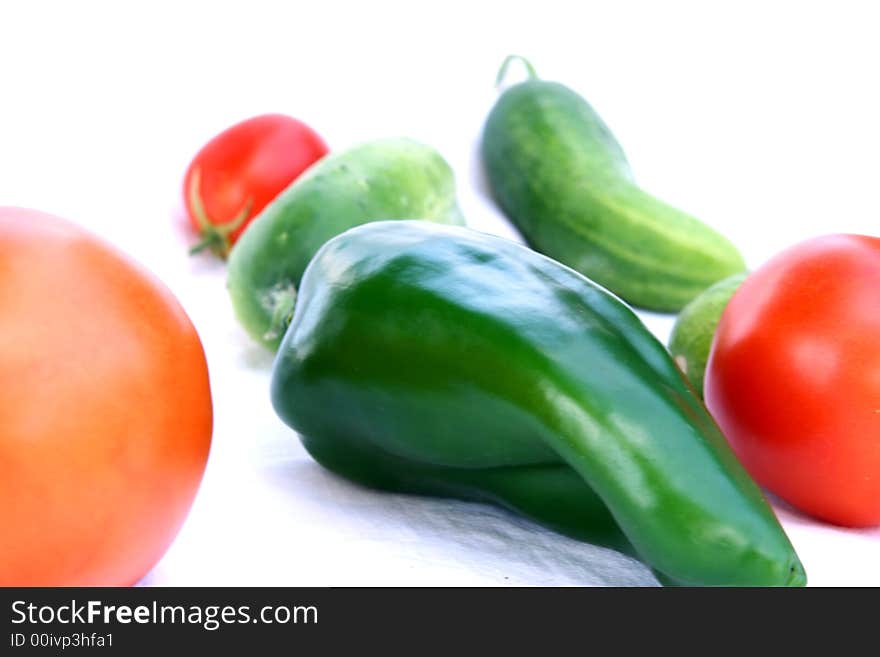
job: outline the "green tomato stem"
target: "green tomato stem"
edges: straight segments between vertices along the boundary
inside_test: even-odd
[[[200,193],[201,171],[197,166],[193,171],[188,192],[189,205],[198,225],[202,239],[188,251],[191,256],[207,249],[222,258],[226,257],[231,247],[230,235],[239,229],[247,219],[253,207],[253,198],[248,198],[239,212],[230,222],[219,224],[212,222],[206,213]]]

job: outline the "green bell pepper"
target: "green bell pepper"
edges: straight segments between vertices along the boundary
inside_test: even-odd
[[[804,585],[805,573],[778,520],[665,350],[624,303],[575,271],[515,243],[466,229],[414,221],[372,223],[347,231],[323,246],[304,275],[294,316],[277,355],[272,378],[272,401],[279,416],[298,432],[308,452],[324,466],[355,481],[381,489],[495,502],[527,515],[559,531],[588,540],[625,535],[641,558],[674,583],[689,585]]]

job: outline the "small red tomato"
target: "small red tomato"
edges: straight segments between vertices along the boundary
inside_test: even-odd
[[[215,137],[198,152],[187,170],[184,181],[184,199],[191,224],[202,239],[191,251],[198,252],[206,248],[223,257],[255,216],[306,169],[328,152],[327,145],[317,133],[304,123],[285,115],[267,114],[248,119],[229,128]]]
[[[808,240],[779,254],[749,276],[734,295],[721,317],[708,363],[705,388],[706,404],[747,469],[760,484],[805,512],[835,524],[858,527],[880,524],[880,238],[851,235],[834,235]]]

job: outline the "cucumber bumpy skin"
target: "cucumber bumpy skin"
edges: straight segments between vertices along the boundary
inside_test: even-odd
[[[562,84],[537,79],[528,63],[529,79],[504,91],[489,114],[482,137],[481,153],[491,190],[498,203],[533,248],[579,271],[633,305],[655,311],[676,312],[711,284],[745,269],[744,261],[735,246],[722,235],[693,217],[660,201],[636,186],[622,148],[597,113],[582,97]],[[506,59],[498,76],[501,81],[511,60],[523,58],[512,56]]]
[[[464,220],[456,201],[454,174],[439,152],[428,146],[402,137],[368,142],[323,158],[292,184],[258,216],[230,252],[227,285],[236,315],[250,336],[272,350],[276,350],[291,319],[301,277],[312,257],[327,240],[353,227],[376,220],[417,219],[463,226]]]

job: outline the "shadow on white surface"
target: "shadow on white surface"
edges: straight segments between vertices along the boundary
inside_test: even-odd
[[[380,492],[360,486],[326,471],[312,461],[294,461],[265,467],[264,480],[290,509],[309,509],[320,513],[319,526],[311,525],[311,531],[333,531],[344,542],[347,559],[356,564],[359,550],[383,550],[396,561],[411,561],[413,574],[389,581],[387,573],[377,571],[363,579],[370,584],[418,585],[437,582],[436,570],[453,569],[457,576],[447,581],[450,585],[460,584],[621,586],[658,585],[656,579],[645,565],[616,551],[570,539],[548,530],[524,518],[492,505]]]
[[[263,371],[270,370],[274,361],[275,354],[264,347],[254,342],[252,342],[247,345],[242,347],[236,354],[237,358],[237,364],[246,369],[251,370]],[[243,332],[243,328],[238,330]]]

